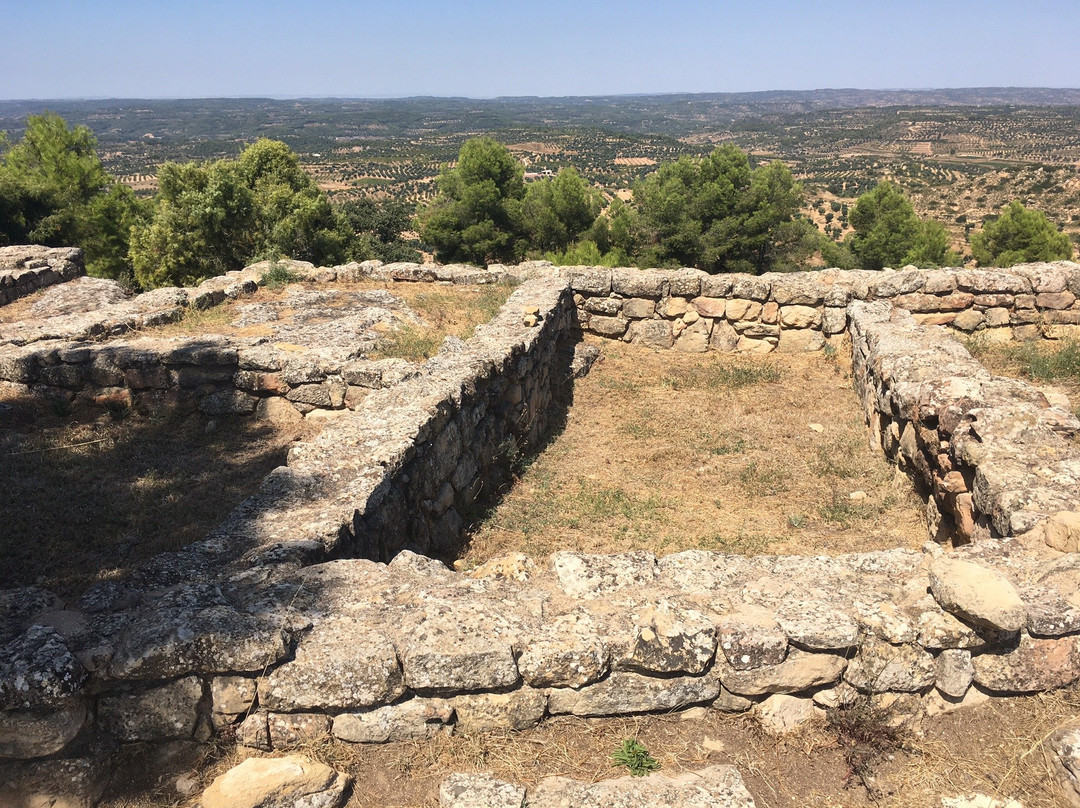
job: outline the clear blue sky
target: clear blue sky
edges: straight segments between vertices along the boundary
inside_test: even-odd
[[[1080,87],[1080,4],[1069,0],[825,0],[694,1],[646,2],[642,0],[477,0],[473,3],[432,0],[216,0],[0,0],[0,98],[275,96],[572,95],[666,92],[713,92],[850,87],[873,89],[990,86]]]

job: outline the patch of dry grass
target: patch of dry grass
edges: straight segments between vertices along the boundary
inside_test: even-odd
[[[909,482],[871,446],[843,359],[822,354],[747,357],[656,352],[609,341],[599,343],[605,357],[577,386],[566,429],[526,470],[512,489],[475,529],[464,561],[469,566],[514,550],[538,557],[565,547],[587,552],[615,552],[646,548],[662,554],[695,548],[740,553],[835,553],[920,545],[926,536],[922,505]]]
[[[963,340],[968,350],[994,374],[1025,380],[1037,385],[1053,385],[1061,388],[1074,404],[1080,401],[1080,342],[1074,339],[1048,340],[1029,342],[993,342],[987,339],[985,334],[976,334]]]

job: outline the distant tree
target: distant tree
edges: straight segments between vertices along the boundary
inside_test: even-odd
[[[920,220],[912,204],[894,184],[886,181],[879,184],[871,191],[861,196],[850,210],[849,219],[854,231],[849,237],[850,250],[863,267],[870,269],[881,269],[886,266],[898,267],[910,264],[921,266],[939,266],[959,263],[959,256],[949,251],[948,233],[940,223]]]
[[[375,258],[386,262],[407,261],[417,261],[420,257],[419,251],[405,242],[401,234],[412,227],[413,209],[401,201],[362,198],[344,203],[339,209],[355,238],[347,257],[354,260],[364,260]]]
[[[418,214],[421,239],[434,248],[437,260],[447,262],[463,261],[480,264],[496,261],[514,261],[524,253],[521,223],[522,201],[525,195],[524,169],[505,146],[488,137],[467,140],[461,148],[456,166],[443,168],[437,181],[439,190],[435,200]]]
[[[261,139],[242,151],[238,159],[205,163],[163,163],[158,174],[159,189],[151,219],[132,230],[131,256],[137,281],[145,287],[193,283],[243,266],[254,259],[286,257],[326,264],[343,262],[352,237],[344,217],[334,213],[326,196],[300,166],[297,158],[284,143]]]
[[[545,251],[557,251],[566,249],[568,245],[577,240],[594,224],[600,209],[599,194],[589,187],[572,166],[560,170],[556,177],[531,183],[526,190],[521,210],[521,224],[530,249]]]
[[[130,229],[144,214],[132,191],[107,174],[96,152],[96,141],[88,127],[80,126],[70,129],[64,119],[54,114],[29,117],[22,139],[12,146],[0,136],[0,151],[5,152],[0,167],[0,243],[37,243],[53,246],[78,246],[84,249],[88,272],[94,275],[117,278],[132,275],[127,255]]]
[[[663,166],[635,188],[635,200],[640,211],[644,243],[638,255],[646,262],[661,265],[681,264],[698,267],[711,272],[741,271],[758,273],[768,270],[779,257],[777,235],[781,226],[792,221],[802,203],[803,192],[783,163],[774,162],[752,171],[747,155],[729,143],[702,160],[684,156]]]
[[[979,265],[1005,267],[1027,262],[1065,260],[1072,258],[1072,246],[1067,235],[1060,232],[1042,211],[1026,209],[1019,201],[1013,201],[996,221],[988,221],[972,240],[972,253]]]

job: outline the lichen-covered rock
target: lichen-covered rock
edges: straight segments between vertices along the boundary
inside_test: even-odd
[[[1022,634],[1018,644],[1006,650],[979,654],[973,657],[974,681],[982,687],[992,691],[1010,693],[1026,693],[1046,691],[1066,686],[1080,679],[1080,638],[1073,636],[1051,639],[1035,639]]]
[[[307,744],[321,742],[331,734],[333,720],[330,716],[319,713],[271,713],[267,714],[267,723],[270,746],[277,750],[293,748]]]
[[[249,758],[215,779],[202,795],[200,802],[201,808],[337,808],[345,802],[351,778],[325,765],[298,755],[276,758]]]
[[[943,609],[955,614],[973,624],[1008,632],[1015,632],[1024,627],[1026,620],[1026,610],[1019,593],[1014,585],[999,572],[968,561],[942,556],[932,562],[929,569],[931,590]]]
[[[959,649],[949,649],[941,652],[936,659],[934,669],[935,685],[939,691],[950,698],[959,699],[963,697],[971,685],[974,675],[971,652]]]
[[[596,627],[586,615],[576,613],[558,617],[553,623],[542,628],[525,646],[517,662],[521,674],[526,683],[533,687],[579,687],[599,679],[606,673],[608,666],[608,651],[596,634]]]
[[[1066,803],[1073,808],[1080,808],[1080,728],[1075,721],[1071,725],[1055,730],[1046,741],[1045,756],[1058,784],[1059,792]]]
[[[99,758],[84,757],[35,761],[0,770],[0,805],[33,808],[92,808],[97,805],[107,785],[112,767]]]
[[[858,626],[850,615],[826,603],[807,600],[784,604],[778,609],[776,619],[779,626],[791,641],[802,648],[810,650],[842,650],[854,646],[858,638]]]
[[[140,609],[131,624],[120,637],[109,670],[110,676],[121,679],[161,680],[192,673],[224,673],[259,672],[283,658],[287,652],[287,639],[281,620],[244,613],[230,606],[210,587],[195,585],[182,587],[175,597],[151,608]]]
[[[88,678],[85,668],[70,651],[55,628],[34,624],[23,633],[0,648],[0,709],[35,709],[64,705],[83,690]]]
[[[548,712],[552,714],[572,714],[580,716],[601,716],[666,711],[690,705],[709,702],[719,695],[719,682],[712,676],[656,678],[628,672],[613,672],[605,680],[579,689],[553,689],[549,691]]]
[[[448,700],[415,698],[404,702],[363,712],[342,713],[334,717],[332,731],[334,736],[340,740],[355,743],[377,743],[424,739],[432,737],[446,726],[454,716],[454,708]]]
[[[348,710],[393,702],[404,692],[404,685],[395,647],[383,633],[374,630],[364,622],[348,616],[336,616],[319,620],[310,632],[301,639],[294,659],[280,665],[265,678],[259,689],[260,703],[268,709],[286,711],[331,709]]]
[[[847,668],[844,675],[844,680],[862,692],[874,693],[895,692],[916,692],[926,689],[934,683],[934,658],[926,651],[916,645],[903,645],[895,646],[885,642],[868,639],[860,646],[856,655]]]
[[[526,791],[524,787],[499,780],[488,774],[454,773],[444,780],[439,789],[439,808],[523,808],[526,804]]]
[[[645,777],[630,776],[588,784],[560,777],[547,778],[528,791],[527,797],[529,808],[754,808],[755,802],[745,786],[737,770],[731,766],[721,765],[673,776],[655,773]]]
[[[747,670],[780,664],[786,658],[788,651],[788,637],[779,627],[776,621],[765,609],[737,611],[723,616],[719,622],[719,647],[730,666],[737,670]]]
[[[763,729],[768,733],[774,735],[786,735],[811,720],[822,711],[816,707],[812,699],[780,694],[770,696],[755,707],[756,716]]]
[[[257,688],[256,680],[252,678],[236,676],[223,676],[214,678],[211,682],[211,702],[213,712],[230,715],[238,715],[248,711],[255,699]]]
[[[553,553],[552,564],[562,589],[567,595],[583,599],[599,598],[625,588],[652,583],[658,575],[655,556],[647,552],[635,552],[609,556],[562,552]]]
[[[629,651],[622,663],[623,667],[645,673],[671,673],[698,674],[703,672],[712,660],[716,649],[716,629],[712,622],[696,611],[679,607],[667,601],[644,608],[639,616]]]
[[[156,741],[178,739],[189,739],[194,735],[199,713],[199,704],[203,696],[203,684],[197,677],[188,677],[165,685],[131,693],[121,693],[104,696],[99,700],[98,719],[110,734],[122,741]]]

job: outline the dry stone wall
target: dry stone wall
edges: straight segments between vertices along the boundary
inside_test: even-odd
[[[66,282],[85,275],[85,270],[82,250],[75,248],[51,248],[31,245],[0,247],[0,307],[51,285]]]
[[[853,301],[887,300],[911,313],[917,323],[947,325],[963,333],[986,332],[991,339],[1031,339],[1070,333],[1080,321],[1080,265],[1069,262],[1021,265],[1007,270],[971,270],[967,269],[859,271],[828,270],[785,274],[743,275],[711,275],[695,270],[648,270],[577,267],[564,270],[574,292],[583,328],[592,333],[653,348],[695,352],[708,351],[766,353],[774,350],[793,352],[822,349],[826,341],[847,331],[847,306]]]
[[[858,277],[827,274],[713,281],[691,272],[643,273],[637,288],[613,271],[540,269],[468,343],[450,343],[416,375],[375,393],[290,452],[289,460],[202,542],[152,560],[122,580],[99,583],[71,604],[35,587],[0,592],[0,756],[24,761],[54,754],[76,766],[95,737],[123,742],[234,737],[251,748],[281,749],[324,737],[355,744],[424,738],[440,732],[526,728],[552,715],[604,716],[668,711],[696,705],[773,715],[793,697],[808,713],[867,700],[912,719],[1003,694],[1040,692],[1080,679],[1080,557],[1075,551],[1078,465],[1071,441],[1080,423],[1028,384],[991,379],[946,332],[884,302],[849,302]],[[645,551],[600,557],[564,550],[543,561],[512,555],[460,574],[429,556],[451,547],[474,500],[499,484],[501,464],[537,445],[558,415],[567,383],[586,359],[565,349],[589,300],[651,300],[655,315],[628,322],[622,336],[641,342],[643,333],[673,334],[670,300],[682,299],[701,318],[702,297],[723,301],[725,325],[731,300],[777,304],[782,346],[784,306],[826,311],[839,309],[852,340],[856,383],[875,434],[924,484],[940,522],[950,519],[969,544],[824,557],[737,556],[695,550],[658,558]],[[947,271],[874,275],[874,298],[926,293],[945,298],[988,278]],[[987,274],[1034,291],[1071,283],[1073,265],[1051,265]],[[816,296],[828,276],[841,291]],[[826,336],[809,325],[790,329]],[[730,299],[716,291],[730,281]]]

